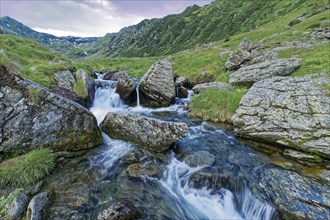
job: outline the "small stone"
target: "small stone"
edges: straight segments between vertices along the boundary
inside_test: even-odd
[[[192,154],[187,156],[184,160],[185,163],[191,167],[204,166],[211,166],[215,161],[215,156],[206,151],[198,151]]]
[[[30,202],[28,206],[27,213],[27,218],[31,220],[44,220],[46,216],[46,211],[49,199],[48,197],[48,193],[47,192],[43,192],[33,197]]]
[[[146,176],[150,176],[154,177],[158,175],[158,170],[155,165],[148,163],[149,164],[134,163],[136,164],[131,164],[127,169],[127,171],[130,177],[139,178],[137,177]]]
[[[14,198],[10,204],[5,206],[6,213],[10,218],[11,219],[22,219],[24,215],[29,202],[29,198],[24,194],[20,192],[19,192],[16,198]]]
[[[109,207],[103,210],[97,217],[98,220],[132,220],[140,218],[143,214],[143,213],[138,210],[134,205],[132,202],[125,200],[121,201],[120,201],[112,203]]]

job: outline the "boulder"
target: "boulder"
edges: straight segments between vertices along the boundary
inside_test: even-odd
[[[229,83],[232,84],[249,85],[261,80],[264,79],[277,76],[286,76],[290,74],[295,70],[300,67],[301,63],[299,59],[295,58],[289,59],[281,59],[270,61],[260,63],[240,68],[240,69],[234,72],[230,76]]]
[[[27,213],[27,219],[34,220],[44,220],[46,216],[46,211],[49,200],[47,192],[43,192],[33,197],[30,202],[28,206]]]
[[[148,163],[147,164],[135,163],[130,165],[129,165],[127,169],[127,172],[130,177],[137,178],[143,176],[150,176],[155,177],[158,175],[159,171],[157,168],[157,165]]]
[[[98,220],[132,220],[140,218],[143,214],[143,213],[138,210],[134,205],[132,202],[125,200],[121,201],[118,201],[113,203],[107,208],[102,211],[97,217]]]
[[[124,73],[119,76],[117,84],[116,91],[120,96],[123,99],[121,100],[126,100],[136,88],[136,84],[134,79],[127,74],[129,73]]]
[[[37,84],[23,78],[9,65],[0,65],[0,128],[0,152],[8,152],[27,151],[35,148],[44,147],[51,148],[54,152],[67,150],[70,151],[76,151],[89,148],[94,147],[102,143],[101,133],[97,125],[97,122],[93,114],[80,105],[60,96],[54,94]]]
[[[65,89],[65,90],[74,91],[74,89],[76,86],[76,81],[72,73],[68,70],[63,70],[65,71],[59,71],[55,72],[55,78],[57,82],[58,87]]]
[[[177,97],[182,98],[187,98],[189,93],[187,89],[185,87],[181,86],[177,88],[177,95],[176,93]]]
[[[194,153],[187,156],[184,160],[184,161],[187,165],[191,167],[204,166],[211,166],[215,161],[215,156],[206,151],[198,151]]]
[[[109,112],[103,121],[100,125],[101,129],[107,134],[111,137],[128,141],[130,141],[143,146],[147,148],[151,151],[157,152],[161,152],[166,150],[176,141],[185,136],[186,132],[187,134],[188,126],[184,123],[178,123],[162,121],[142,116],[131,114],[117,113],[113,112]]]
[[[207,83],[199,84],[195,85],[192,89],[194,93],[199,93],[201,91],[208,89],[226,90],[229,90],[233,87],[230,84],[221,82],[209,82],[211,83]]]
[[[330,215],[330,190],[328,184],[323,184],[313,179],[302,176],[295,172],[282,169],[275,167],[271,167],[271,165],[264,166],[260,166],[254,170],[251,176],[256,183],[251,185],[264,197],[269,199],[269,200],[276,208],[280,216],[280,219],[327,219]]]
[[[235,127],[235,131],[240,135],[252,139],[274,143],[291,148],[313,155],[318,155],[324,158],[330,159],[330,107],[330,98],[328,93],[325,88],[330,84],[330,78],[323,75],[311,75],[303,78],[281,77],[276,77],[260,81],[254,84],[251,88],[242,98],[239,107],[231,119]],[[319,158],[315,156],[316,162],[319,162]]]
[[[77,83],[78,86],[78,80],[81,80],[83,84],[86,96],[86,99],[90,106],[92,104],[94,99],[95,93],[95,86],[93,78],[87,74],[84,70],[80,69],[78,70],[77,70],[75,74]]]
[[[120,72],[116,70],[112,70],[114,71],[110,71],[104,74],[103,78],[104,80],[108,80],[117,81],[119,77],[123,74],[125,74],[125,72]]]
[[[25,213],[27,207],[29,203],[29,198],[23,193],[19,192],[17,196],[13,199],[11,203],[6,205],[5,208],[6,214],[8,215],[9,219],[14,219],[14,220],[18,219],[22,219]]]
[[[141,103],[142,105],[150,107],[166,107],[170,105],[173,100],[174,102],[175,96],[175,87],[173,74],[172,69],[172,65],[170,61],[166,60],[161,60],[152,65],[145,75],[140,79],[140,84],[139,88]]]

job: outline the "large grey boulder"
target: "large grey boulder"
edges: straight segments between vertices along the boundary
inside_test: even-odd
[[[152,65],[145,75],[141,78],[139,87],[141,102],[142,105],[150,107],[168,107],[175,98],[175,89],[174,78],[172,70],[172,65],[170,61],[166,60],[161,60]]]
[[[0,65],[0,152],[9,152],[26,151],[34,148],[45,147],[51,148],[54,151],[75,151],[94,147],[102,143],[101,133],[97,125],[97,122],[93,114],[80,105],[60,96],[54,94],[39,85],[34,83],[19,76],[11,66],[5,65]]]
[[[87,73],[82,69],[80,69],[75,72],[77,86],[80,79],[82,83],[83,84],[85,93],[85,97],[84,97],[90,105],[93,103],[95,92],[95,88],[94,79]]]
[[[27,218],[31,220],[44,220],[46,216],[46,211],[49,200],[48,196],[49,196],[47,192],[43,192],[33,197],[30,202],[28,206],[27,213]]]
[[[116,92],[120,95],[123,100],[126,100],[136,88],[136,84],[133,78],[128,75],[128,73],[124,72],[126,73],[121,74],[118,79],[116,90]]]
[[[209,89],[224,90],[228,90],[232,88],[232,86],[230,84],[221,82],[212,82],[208,83],[204,83],[195,85],[192,89],[194,93],[198,93],[204,90]]]
[[[130,141],[148,148],[151,151],[157,152],[161,152],[166,150],[176,141],[185,136],[186,132],[187,134],[188,126],[184,123],[178,123],[162,121],[142,116],[131,114],[109,112],[106,116],[104,120],[100,125],[101,129],[107,134],[111,137],[128,141]]]
[[[68,70],[63,70],[65,71],[59,71],[55,72],[55,78],[57,82],[58,87],[71,91],[73,91],[76,86],[76,81],[72,73]]]
[[[10,219],[14,220],[18,220],[22,219],[26,211],[26,209],[29,203],[29,198],[23,193],[19,192],[17,196],[13,199],[11,203],[6,205],[5,207],[6,213],[9,218]]]
[[[240,69],[234,72],[230,75],[229,84],[240,84],[244,85],[248,84],[252,84],[263,79],[278,76],[286,76],[290,74],[295,70],[300,67],[301,63],[299,59],[295,58],[289,59],[281,59],[270,61],[260,63],[240,68]]]
[[[260,166],[254,170],[251,177],[255,181],[252,185],[257,191],[256,193],[263,195],[263,197],[268,198],[271,203],[275,206],[279,214],[280,219],[328,219],[330,215],[330,189],[328,185],[317,181],[313,179],[302,176],[295,172],[274,167],[268,166]]]
[[[242,97],[239,108],[233,116],[232,121],[238,134],[254,139],[283,145],[309,154],[316,155],[329,159],[330,155],[330,98],[326,91],[325,87],[330,84],[330,78],[326,76],[314,75],[302,78],[282,77],[275,77],[270,79],[266,79],[253,84],[252,88]],[[315,160],[319,160],[317,156]]]
[[[144,214],[138,210],[131,201],[123,200],[122,201],[118,201],[113,203],[107,208],[102,211],[97,217],[97,220],[131,220],[138,219]]]

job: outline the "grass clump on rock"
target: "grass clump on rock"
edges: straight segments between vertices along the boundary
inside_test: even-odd
[[[211,89],[205,90],[198,94],[193,97],[189,104],[190,109],[189,114],[190,117],[198,118],[204,120],[210,121],[218,123],[220,122],[231,123],[231,118],[234,113],[239,106],[239,103],[242,97],[247,91],[248,89],[244,87],[238,87],[240,88],[235,88],[231,90],[221,90]]]
[[[0,165],[0,186],[8,185],[15,186],[25,186],[33,184],[44,177],[54,167],[55,163],[55,159],[53,153],[48,149],[38,149],[30,152],[26,154],[4,161]]]

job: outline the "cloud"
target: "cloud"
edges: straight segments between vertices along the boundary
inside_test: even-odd
[[[1,16],[7,15],[25,24],[35,30],[58,35],[94,36],[104,36],[106,33],[119,31],[123,27],[135,24],[146,18],[162,17],[168,14],[182,12],[185,7],[195,3],[202,4],[210,2],[210,0],[202,1],[164,1],[128,0],[124,1],[120,0],[107,1],[103,0],[90,0],[82,1],[74,0],[42,1],[32,0],[26,1],[14,0],[16,1],[1,0]]]

